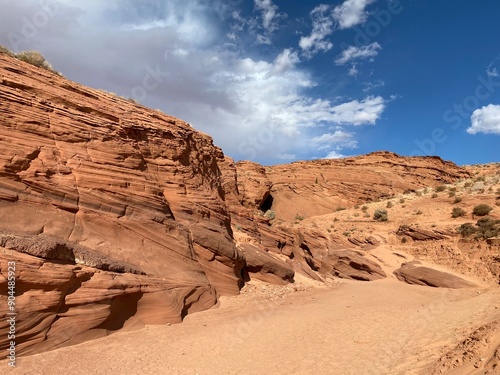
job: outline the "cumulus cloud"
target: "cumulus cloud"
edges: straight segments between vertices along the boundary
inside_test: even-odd
[[[267,32],[271,33],[277,29],[278,25],[277,20],[284,16],[278,12],[278,7],[274,4],[273,4],[272,0],[254,0],[255,8],[261,12],[262,22],[262,26]]]
[[[382,48],[380,44],[375,42],[368,45],[359,47],[354,46],[350,46],[341,53],[341,54],[335,61],[337,65],[344,65],[355,60],[360,59],[369,59],[374,57],[378,55],[378,53]]]
[[[299,53],[289,48],[279,50],[275,54],[261,57],[227,42],[226,34],[231,31],[230,20],[244,24],[246,18],[235,9],[229,8],[216,11],[200,0],[145,1],[120,0],[76,2],[61,0],[59,14],[64,20],[55,17],[46,27],[23,45],[23,49],[39,49],[53,65],[67,77],[92,87],[104,89],[125,97],[134,97],[149,107],[161,109],[190,123],[197,129],[212,135],[216,144],[224,149],[225,153],[237,159],[251,159],[263,162],[278,162],[283,159],[304,158],[314,152],[314,147],[308,140],[326,126],[354,126],[374,124],[381,116],[387,103],[382,97],[372,96],[340,102],[318,97],[314,93],[318,85],[309,71],[302,68]],[[17,26],[9,21],[11,14],[28,17],[37,11],[37,2],[27,11],[25,2],[7,0],[0,16],[0,44],[8,44],[7,31],[15,30]],[[143,87],[144,77],[153,76],[147,89]],[[354,138],[344,138],[345,145],[353,144]],[[221,13],[226,21],[221,23]]]
[[[309,36],[300,37],[299,45],[305,54],[312,54],[323,51],[324,52],[330,50],[333,46],[333,44],[325,38],[333,33],[334,27],[334,19],[332,13],[332,7],[325,4],[320,4],[311,11],[310,14],[312,21],[313,30]]]
[[[471,120],[471,126],[466,131],[470,134],[484,133],[485,134],[496,134],[500,135],[500,105],[489,104],[488,105],[476,110],[472,113]]]
[[[347,156],[342,154],[337,151],[331,151],[323,158],[326,159],[337,159],[344,158]]]
[[[235,41],[241,33],[246,31],[248,35],[254,37],[257,44],[271,45],[273,33],[280,28],[279,21],[287,17],[287,14],[279,12],[279,7],[274,4],[272,0],[254,0],[254,13],[259,13],[259,16],[252,16],[242,17],[239,11],[234,10],[231,15],[232,20],[231,25],[231,31],[226,35],[230,40]]]
[[[334,149],[337,151],[347,148],[357,148],[357,142],[354,138],[354,134],[352,133],[341,130],[337,130],[332,133],[326,133],[311,139],[310,142],[313,146],[319,150],[330,149]]]
[[[290,70],[290,69],[295,68],[296,64],[300,62],[300,59],[297,52],[293,51],[290,49],[284,49],[278,56],[275,61],[273,70],[272,74],[280,74]]]
[[[357,68],[356,64],[353,64],[349,70],[348,73],[348,75],[353,77],[357,77],[357,76],[359,72],[359,70]]]
[[[381,116],[385,108],[385,100],[379,96],[370,96],[360,101],[358,100],[353,100],[349,102],[343,103],[332,108],[332,115],[330,121],[340,124],[355,125],[365,125],[369,124],[373,125]]]
[[[334,19],[338,22],[340,29],[345,29],[350,28],[357,25],[365,22],[368,15],[365,9],[368,5],[374,2],[376,0],[345,0],[344,3],[336,7],[333,11],[333,15]]]

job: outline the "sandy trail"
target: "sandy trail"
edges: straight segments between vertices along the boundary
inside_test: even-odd
[[[188,316],[183,324],[167,326],[150,326],[137,331],[116,333],[105,338],[50,352],[19,359],[17,368],[9,373],[20,374],[195,374],[203,375],[240,374],[418,374],[441,354],[445,345],[455,343],[473,327],[492,320],[500,314],[500,292],[496,289],[448,290],[406,285],[391,278],[371,283],[347,281],[331,288],[315,288],[287,294],[280,298],[272,298],[272,288],[259,283],[252,292],[237,297],[223,298],[219,308]],[[4,361],[0,366],[7,367]]]

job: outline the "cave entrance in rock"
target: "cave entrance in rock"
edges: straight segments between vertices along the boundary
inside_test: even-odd
[[[266,194],[261,203],[259,209],[264,213],[271,209],[273,204],[274,199],[272,195],[270,193],[266,193]]]

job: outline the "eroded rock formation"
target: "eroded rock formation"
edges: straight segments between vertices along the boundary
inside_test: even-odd
[[[468,172],[438,158],[405,158],[385,152],[340,160],[320,160],[268,167],[248,162],[235,163],[216,147],[209,136],[199,132],[183,121],[104,92],[88,88],[0,53],[0,253],[0,302],[5,303],[7,261],[16,261],[19,329],[18,354],[34,353],[96,337],[117,329],[180,321],[187,313],[210,308],[220,295],[237,294],[244,281],[251,277],[274,283],[293,283],[295,271],[320,281],[325,274],[360,280],[372,280],[386,277],[379,265],[369,260],[355,248],[378,246],[378,240],[370,237],[346,239],[326,232],[287,225],[294,221],[424,186],[430,186],[468,176]],[[0,350],[6,349],[6,335],[0,336]],[[7,329],[1,316],[0,333]]]
[[[397,270],[393,272],[399,280],[409,284],[426,286],[447,288],[451,288],[455,289],[460,288],[467,288],[474,287],[474,284],[459,277],[451,274],[433,269],[428,267],[422,266],[421,262],[415,261],[413,262],[405,263]]]

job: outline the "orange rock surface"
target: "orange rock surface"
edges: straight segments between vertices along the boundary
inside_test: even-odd
[[[268,167],[249,162],[234,162],[215,146],[209,136],[199,132],[183,121],[104,92],[88,88],[0,53],[0,275],[0,303],[6,304],[6,263],[16,260],[20,337],[18,343],[19,354],[43,351],[93,338],[118,329],[180,321],[187,313],[211,308],[220,295],[237,294],[245,280],[253,278],[280,284],[293,282],[295,271],[319,281],[327,275],[360,280],[372,280],[387,277],[381,267],[358,249],[379,243],[375,238],[349,238],[293,224],[304,219],[427,186],[432,186],[470,176],[467,171],[439,158],[408,158],[385,152],[338,160],[318,160]],[[0,336],[0,350],[7,348],[6,335]],[[1,312],[0,333],[7,329]]]

